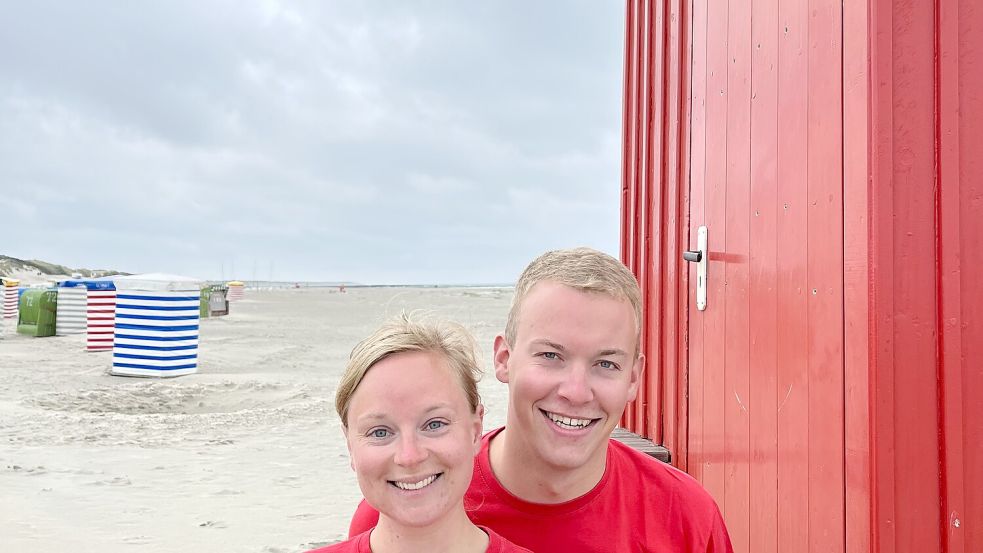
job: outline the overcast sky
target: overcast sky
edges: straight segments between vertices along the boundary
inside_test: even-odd
[[[356,281],[366,283],[512,283],[529,260],[549,248],[588,245],[618,255],[621,108],[624,2],[611,1],[249,1],[85,2],[0,0],[0,254],[88,268],[109,268],[132,272],[169,272],[205,278]]]

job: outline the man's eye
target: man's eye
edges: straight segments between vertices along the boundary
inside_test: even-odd
[[[432,431],[438,430],[447,425],[444,421],[434,420],[426,423],[426,429]]]
[[[554,360],[558,358],[558,356],[556,352],[544,352],[543,351],[542,356],[546,359]]]
[[[601,368],[606,369],[618,369],[619,367],[614,363],[610,361],[604,360],[598,362],[598,364]]]

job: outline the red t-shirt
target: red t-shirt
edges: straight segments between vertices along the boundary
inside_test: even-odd
[[[344,542],[331,545],[307,552],[308,553],[371,553],[370,542],[369,536],[372,528],[355,536]],[[485,527],[480,527],[489,537],[489,543],[485,553],[531,553],[529,550],[518,546],[504,539],[499,535],[493,531]]]
[[[599,483],[587,494],[567,502],[556,504],[542,504],[525,501],[508,492],[493,475],[489,459],[489,442],[500,429],[484,435],[481,449],[475,461],[473,478],[465,497],[465,508],[475,524],[492,528],[508,540],[538,553],[586,552],[732,553],[733,549],[717,505],[706,490],[688,474],[637,451],[615,440],[609,442],[605,471]],[[363,500],[356,511],[350,526],[350,535],[358,535],[377,524],[378,513]]]

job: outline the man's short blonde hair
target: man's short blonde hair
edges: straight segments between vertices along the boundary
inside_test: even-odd
[[[351,353],[350,358],[337,390],[335,401],[336,410],[344,427],[348,427],[347,415],[353,394],[369,370],[377,363],[389,356],[404,352],[428,352],[438,355],[445,360],[449,369],[458,376],[472,413],[476,413],[480,400],[476,386],[481,374],[475,340],[467,329],[456,323],[444,321],[415,322],[408,315],[404,314],[389,321],[356,345]]]
[[[585,292],[605,294],[616,299],[628,301],[634,312],[637,332],[636,341],[636,357],[640,351],[640,344],[642,317],[641,310],[641,293],[635,276],[617,259],[605,253],[586,247],[550,251],[543,254],[531,262],[522,273],[517,281],[506,325],[505,338],[510,346],[514,346],[516,337],[522,302],[536,284],[545,281],[555,282]]]

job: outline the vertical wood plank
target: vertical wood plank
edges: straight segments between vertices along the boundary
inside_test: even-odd
[[[893,169],[894,195],[891,214],[894,220],[894,322],[893,353],[895,357],[894,453],[897,460],[898,479],[895,488],[895,518],[898,552],[938,551],[941,543],[939,501],[938,407],[936,362],[937,358],[937,315],[936,272],[933,261],[936,255],[935,196],[935,150],[936,142],[934,105],[935,57],[935,0],[916,0],[895,5],[893,54],[894,90],[894,165]]]
[[[958,53],[949,53],[950,59],[958,60],[958,84],[951,84],[958,92],[958,154],[960,270],[959,330],[961,337],[961,348],[952,355],[958,355],[961,362],[961,382],[946,385],[961,384],[961,405],[953,405],[962,410],[962,436],[954,436],[949,447],[962,447],[962,474],[949,474],[949,487],[960,487],[965,491],[961,513],[962,548],[965,553],[983,551],[983,493],[978,493],[983,487],[983,403],[980,399],[980,392],[983,388],[983,281],[979,269],[983,264],[983,156],[979,155],[983,148],[983,68],[983,44],[979,41],[983,33],[983,10],[976,0],[959,0],[955,34],[958,38]],[[955,525],[950,512],[949,529],[953,536],[951,544],[959,546]],[[947,400],[954,403],[960,399],[953,393]]]
[[[679,51],[679,113],[678,184],[677,188],[679,192],[676,207],[678,221],[678,233],[674,240],[675,251],[670,253],[670,259],[675,259],[678,278],[675,287],[675,339],[676,349],[674,357],[669,360],[671,370],[675,367],[676,378],[675,391],[676,465],[683,470],[688,470],[688,431],[689,426],[688,391],[688,365],[687,361],[689,313],[688,299],[690,294],[689,263],[682,261],[682,252],[688,249],[690,222],[690,176],[692,97],[692,0],[673,0],[678,19],[678,38],[675,42]]]
[[[680,92],[682,78],[680,34],[681,19],[680,0],[665,0],[664,7],[666,30],[664,73],[665,92],[664,127],[665,134],[664,143],[664,228],[665,237],[662,244],[662,315],[663,333],[660,345],[663,378],[661,399],[662,411],[654,410],[650,404],[647,416],[651,432],[661,432],[664,443],[676,456],[680,456],[676,431],[679,418],[679,412],[677,403],[678,369],[681,365],[677,347],[680,324],[686,324],[679,310],[679,275],[684,269],[679,248],[681,188],[684,182],[680,173],[680,139],[682,110]]]
[[[778,553],[778,481],[777,460],[778,456],[777,305],[777,219],[781,211],[778,200],[777,156],[778,102],[778,0],[755,0],[752,4],[751,59],[751,151],[749,273],[750,298],[749,313],[750,356],[749,360],[751,421],[750,494],[750,551],[764,553]]]
[[[688,237],[688,249],[695,250],[697,245],[695,229],[706,223],[705,193],[707,165],[707,101],[708,95],[707,30],[708,20],[706,0],[694,0],[692,4],[692,97],[690,176],[690,233]],[[708,429],[705,420],[705,389],[706,385],[704,361],[704,314],[696,309],[695,290],[687,289],[686,302],[689,310],[688,325],[688,450],[687,471],[704,484],[704,465],[710,461],[706,453],[705,442]],[[696,283],[696,264],[690,264],[689,282]]]
[[[635,130],[637,122],[635,89],[637,76],[635,72],[637,0],[626,0],[625,21],[625,47],[623,77],[622,161],[621,185],[621,225],[620,258],[632,271],[632,257],[633,245],[637,231],[634,218],[635,192],[635,161],[636,157]]]
[[[704,329],[703,353],[704,361],[704,440],[706,457],[703,470],[703,483],[723,509],[726,501],[725,476],[726,437],[725,406],[727,399],[723,372],[725,344],[724,336],[725,296],[726,292],[725,279],[726,228],[725,224],[727,164],[725,156],[720,154],[726,150],[728,107],[728,53],[726,40],[728,29],[728,12],[715,2],[707,12],[707,56],[706,149],[707,153],[705,197],[706,219],[709,235],[708,246],[707,309],[703,311]]]
[[[876,85],[871,88],[871,156],[870,233],[872,293],[872,326],[870,335],[872,384],[870,415],[871,419],[872,477],[872,549],[880,553],[897,553],[898,545],[895,504],[896,470],[894,415],[895,407],[895,357],[893,353],[895,285],[893,256],[895,252],[893,207],[895,150],[894,129],[894,14],[891,0],[871,1],[871,79]]]
[[[647,118],[645,161],[647,167],[644,184],[645,189],[643,259],[640,269],[645,319],[644,340],[645,350],[650,356],[649,368],[644,375],[644,382],[639,399],[634,406],[636,431],[645,434],[656,443],[664,443],[660,426],[651,427],[646,415],[650,409],[657,413],[662,413],[662,397],[660,390],[662,385],[664,366],[662,358],[661,343],[664,332],[663,319],[663,278],[665,269],[662,259],[666,222],[664,216],[664,192],[666,176],[664,170],[665,87],[663,82],[665,37],[663,0],[647,0],[648,41],[645,53],[646,60]]]
[[[807,50],[808,30],[808,4],[799,0],[779,0],[778,103],[778,176],[780,184],[777,227],[779,256],[777,264],[778,327],[778,514],[778,547],[780,551],[808,551],[808,472],[807,459],[809,438],[808,409],[809,388],[807,359],[808,331],[804,316],[807,311],[807,226],[807,173],[808,153],[807,128],[809,75]]]
[[[870,280],[869,210],[870,206],[868,176],[871,172],[868,157],[873,146],[870,136],[870,112],[869,108],[871,73],[868,39],[870,26],[868,2],[846,2],[843,8],[843,55],[844,199],[844,335],[845,483],[846,553],[870,553],[872,545],[871,509],[872,479],[870,385],[870,303],[872,299]]]
[[[636,195],[634,209],[636,225],[636,233],[631,254],[631,267],[644,294],[645,280],[644,266],[645,260],[643,255],[646,229],[645,222],[645,206],[647,201],[645,177],[648,170],[647,163],[649,117],[648,88],[648,60],[646,56],[650,42],[648,0],[638,0],[636,7],[636,38],[635,63],[636,81],[635,85],[636,121],[635,183]],[[632,405],[625,411],[629,430],[635,431],[641,422],[637,416],[637,409]],[[643,403],[645,391],[643,383],[636,399],[636,403]],[[643,318],[642,332],[644,336],[647,331],[647,321]],[[645,347],[644,341],[642,345],[643,351]]]
[[[959,53],[958,4],[941,2],[936,9],[936,90],[934,110],[936,114],[936,233],[937,264],[936,274],[939,304],[937,308],[938,346],[937,378],[939,387],[939,452],[941,473],[939,531],[944,553],[965,553],[965,531],[961,531],[963,520],[956,528],[954,520],[964,517],[965,507],[963,481],[964,472],[963,459],[963,386],[961,310],[962,299],[961,278],[961,194],[959,143]]]
[[[731,0],[729,4],[728,31],[728,103],[726,159],[727,165],[725,224],[725,249],[727,261],[724,265],[725,295],[725,340],[724,344],[725,400],[724,406],[727,455],[725,461],[726,487],[723,509],[736,553],[750,552],[750,439],[752,412],[749,375],[749,285],[748,270],[750,191],[750,137],[751,71],[750,65],[751,39],[751,0]]]
[[[808,189],[808,287],[809,437],[809,551],[817,553],[842,549],[845,538],[845,521],[843,515],[843,325],[842,268],[843,253],[842,154],[842,3],[830,0],[810,0],[809,38]]]

